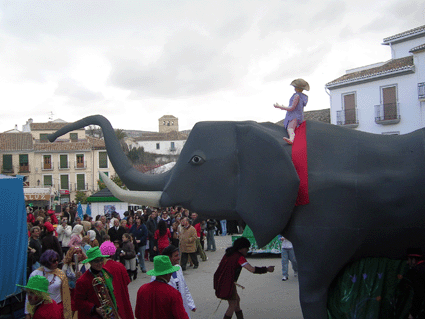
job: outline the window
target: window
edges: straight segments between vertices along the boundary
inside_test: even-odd
[[[40,142],[47,142],[48,140],[47,138],[48,134],[46,133],[40,133]]]
[[[62,154],[64,155],[60,155],[60,167],[58,168],[63,169],[67,169],[69,168],[68,163],[68,155],[66,154]]]
[[[2,172],[7,173],[13,173],[12,156],[13,155],[8,154],[4,154],[3,157],[3,163]]]
[[[45,170],[49,170],[53,169],[52,163],[51,160],[51,155],[43,155],[43,169]]]
[[[77,186],[76,190],[83,190],[87,189],[85,187],[85,174],[76,174]]]
[[[384,113],[384,120],[393,120],[397,118],[397,103],[396,90],[396,86],[393,86],[389,87],[383,87],[382,90],[382,97],[383,103],[382,101]]]
[[[46,187],[53,186],[52,179],[52,175],[44,175],[43,178],[43,183],[44,187]]]
[[[60,187],[61,185],[60,189],[64,189],[69,190],[69,176],[67,175],[60,175]]]
[[[77,154],[76,157],[76,168],[85,168],[84,158],[84,154]]]
[[[78,140],[78,133],[70,133],[70,140],[73,142],[77,142]]]
[[[156,143],[156,149],[159,150],[160,148],[160,143]]]
[[[99,168],[108,168],[108,163],[107,152],[99,152]]]
[[[19,157],[19,172],[29,172],[29,165],[28,158],[28,154],[20,154]]]
[[[356,109],[355,94],[353,93],[349,93],[351,94],[347,94],[343,95],[344,111],[345,119],[344,124],[355,124],[357,123],[356,118],[356,112],[355,114]]]
[[[395,124],[400,122],[400,118],[399,107],[397,100],[397,87],[398,86],[394,85],[389,86],[381,87],[381,104],[375,106],[375,123],[386,125],[387,124]]]

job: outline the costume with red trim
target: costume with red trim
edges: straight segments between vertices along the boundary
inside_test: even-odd
[[[229,256],[224,255],[214,275],[214,285],[215,293],[217,297],[223,299],[228,300],[232,297],[235,287],[235,283],[238,279],[242,269],[242,265],[243,265],[247,262],[244,256],[238,251]]]
[[[166,283],[157,281],[158,280],[145,284],[139,288],[136,301],[135,315],[137,319],[153,318],[168,319],[189,319],[189,318],[183,305],[183,301],[180,292]]]
[[[63,318],[62,313],[62,307],[60,307],[53,299],[51,303],[45,301],[39,306],[38,306],[33,315],[32,319],[59,319]]]
[[[117,262],[108,261],[103,267],[107,274],[112,277],[113,292],[112,292],[116,302],[118,312],[121,318],[122,319],[134,319],[134,317],[130,303],[127,285],[131,281],[128,277],[127,272],[124,266],[120,267]],[[78,319],[102,318],[92,309],[95,307],[100,307],[100,303],[92,284],[94,276],[91,270],[87,271],[78,279],[76,284],[75,299],[76,308],[78,312]]]

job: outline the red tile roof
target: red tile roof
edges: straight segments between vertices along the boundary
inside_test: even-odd
[[[46,123],[31,123],[30,125],[31,131],[50,130],[54,130],[54,131],[58,130],[67,125],[71,123],[65,122],[48,122]],[[78,130],[84,130],[84,128],[82,128]]]
[[[31,133],[0,133],[0,150],[3,151],[21,151],[33,150],[33,139]]]

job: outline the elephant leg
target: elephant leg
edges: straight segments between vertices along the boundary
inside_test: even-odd
[[[300,237],[294,240],[294,250],[298,265],[300,301],[304,319],[327,319],[327,303],[328,289],[330,285],[339,272],[353,255],[356,250],[357,245],[356,238],[357,234],[350,234],[349,231],[339,233],[328,230],[325,234],[320,235],[311,229],[311,233],[299,241]],[[310,241],[312,237],[316,240],[314,242]]]

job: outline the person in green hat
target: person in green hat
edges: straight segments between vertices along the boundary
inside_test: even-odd
[[[125,295],[129,295],[124,293],[123,289],[129,289],[120,284],[123,275],[116,268],[111,265],[106,265],[104,260],[110,256],[103,255],[99,247],[97,246],[90,249],[86,252],[87,258],[81,262],[84,263],[90,263],[90,269],[83,274],[77,281],[75,295],[75,303],[79,319],[102,318],[103,311],[98,296],[93,285],[93,281],[95,277],[99,277],[103,279],[112,301],[112,306],[109,310],[119,314],[121,319],[134,319],[132,310],[129,311],[120,296]],[[126,272],[124,274],[128,276]]]
[[[61,309],[54,300],[53,301],[48,292],[49,282],[44,276],[39,275],[35,275],[29,279],[26,286],[16,285],[25,289],[28,300],[27,310],[33,319],[62,319],[62,313]]]
[[[168,284],[171,278],[173,272],[179,271],[180,267],[172,265],[169,257],[165,255],[162,255],[154,257],[154,269],[147,272],[147,275],[156,276],[155,280],[140,287],[137,294],[135,313],[136,319],[148,318],[157,319],[189,319],[183,304],[183,301],[180,292]]]

